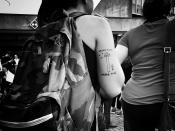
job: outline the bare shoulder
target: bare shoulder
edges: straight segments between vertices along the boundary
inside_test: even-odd
[[[109,24],[106,18],[101,17],[92,15],[85,15],[81,17],[80,17],[76,20],[77,26],[79,32],[81,37],[89,47],[94,50],[97,48],[97,45],[101,47],[104,45],[109,46],[113,39],[112,36],[112,32],[110,28]],[[107,43],[109,44],[106,44]]]
[[[83,26],[90,27],[91,27],[95,29],[104,29],[109,27],[109,24],[106,18],[104,17],[92,15],[86,15],[84,16],[78,19],[80,20],[77,20],[85,25]]]

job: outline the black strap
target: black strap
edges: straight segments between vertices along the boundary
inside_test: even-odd
[[[69,16],[74,18],[75,20],[79,17],[83,16],[84,15],[89,15],[87,13],[81,12],[73,12],[69,14]]]
[[[169,101],[168,94],[170,86],[170,56],[171,52],[169,47],[164,47],[164,77],[165,83],[164,81],[165,87],[165,96],[164,96],[166,101]]]
[[[165,83],[164,81],[165,85],[164,84],[165,88],[165,92],[164,95],[166,102],[168,102],[170,97],[169,91],[171,87],[170,86],[170,80],[171,64],[171,59],[170,61],[172,53],[175,51],[175,36],[174,38],[175,30],[175,20],[171,21],[166,24],[166,34],[165,43],[163,44],[164,58],[164,77]]]

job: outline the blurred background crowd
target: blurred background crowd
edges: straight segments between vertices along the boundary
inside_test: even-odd
[[[10,52],[5,52],[1,53],[0,58],[0,95],[1,97],[6,94],[9,90],[9,87],[11,86],[9,86],[13,81],[16,70],[18,65],[19,59],[19,54],[12,52],[8,51]]]

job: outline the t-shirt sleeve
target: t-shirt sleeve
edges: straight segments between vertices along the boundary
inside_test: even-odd
[[[122,45],[128,48],[128,32],[124,34],[118,42],[118,45]]]

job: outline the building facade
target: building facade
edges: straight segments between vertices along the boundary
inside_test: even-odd
[[[117,42],[120,37],[127,31],[143,23],[142,12],[142,8],[144,0],[101,0],[100,2],[95,9],[93,13],[96,14],[101,15],[107,18],[111,26],[114,36],[114,38]],[[38,25],[37,24],[37,19],[36,15],[22,14],[0,14],[0,53],[4,50],[20,50],[24,43],[27,38],[32,35],[33,31],[34,32]],[[172,0],[172,5],[173,7],[171,13],[173,16],[175,13],[174,2],[175,0]]]
[[[108,19],[109,22],[114,35],[115,43],[116,44],[117,42],[124,33],[129,30],[143,23],[142,13],[141,12],[144,0],[102,0],[101,1],[97,6],[94,11],[94,14],[98,14],[104,16]]]

